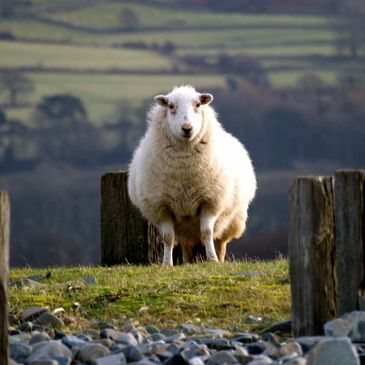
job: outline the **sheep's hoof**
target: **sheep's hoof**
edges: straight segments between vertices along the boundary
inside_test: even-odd
[[[207,260],[210,261],[215,262],[219,262],[218,257],[215,255],[207,255]]]

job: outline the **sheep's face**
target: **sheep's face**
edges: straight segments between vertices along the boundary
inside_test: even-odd
[[[213,99],[213,95],[206,93],[200,94],[190,87],[183,86],[175,89],[169,95],[159,95],[154,98],[159,105],[167,109],[167,120],[171,134],[176,138],[180,140],[189,141],[193,140],[201,130],[203,123],[203,115],[202,111],[205,105],[208,105]]]

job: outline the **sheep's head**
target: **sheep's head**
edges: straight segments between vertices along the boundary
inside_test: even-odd
[[[194,139],[202,128],[203,122],[203,108],[213,100],[213,96],[208,93],[199,93],[193,88],[189,86],[182,86],[175,89],[167,95],[158,95],[153,99],[161,106],[167,109],[167,119],[169,126],[169,128],[173,136],[181,140],[190,141]]]

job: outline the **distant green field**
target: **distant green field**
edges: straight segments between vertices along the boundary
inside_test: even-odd
[[[65,21],[75,25],[99,28],[104,28],[121,27],[125,26],[120,18],[121,12],[126,9],[134,11],[138,18],[136,26],[146,27],[157,26],[178,26],[182,27],[195,26],[227,25],[231,26],[236,25],[255,25],[259,24],[288,25],[296,25],[310,26],[327,25],[326,18],[318,16],[299,16],[277,15],[251,15],[235,13],[218,13],[206,11],[186,10],[179,8],[171,8],[153,5],[146,5],[134,4],[132,1],[128,2],[116,2],[111,1],[94,5],[83,9],[70,12],[69,11],[46,14],[54,19]]]
[[[137,106],[147,99],[152,103],[155,94],[167,92],[175,86],[183,84],[191,84],[202,90],[225,85],[225,78],[223,75],[211,76],[176,76],[172,75],[164,76],[105,75],[95,75],[53,74],[32,73],[28,75],[35,84],[35,91],[32,95],[29,100],[33,105],[41,100],[43,96],[61,93],[68,93],[80,97],[86,105],[90,119],[94,122],[99,124],[112,121],[117,103],[122,100],[128,100],[132,105]],[[31,106],[26,108],[13,108],[7,110],[7,114],[13,118],[28,119],[32,108]]]
[[[224,53],[231,55],[247,54],[258,57],[265,67],[289,67],[286,71],[269,73],[269,78],[274,86],[283,87],[294,84],[303,73],[300,69],[307,68],[318,75],[326,82],[333,83],[339,73],[362,67],[358,64],[332,63],[333,71],[321,71],[323,67],[310,55],[333,56],[336,52],[333,46],[334,34],[330,24],[332,19],[320,16],[270,15],[253,15],[175,8],[171,6],[149,5],[127,1],[103,1],[98,3],[76,0],[33,0],[34,13],[53,20],[65,22],[72,26],[84,27],[84,30],[65,26],[45,23],[23,15],[13,19],[0,21],[0,32],[10,32],[20,39],[16,42],[0,41],[0,67],[43,67],[78,70],[84,74],[56,73],[35,73],[29,74],[35,85],[35,91],[28,99],[29,104],[26,108],[7,109],[7,114],[11,117],[29,121],[32,109],[44,96],[59,93],[69,93],[79,97],[84,101],[92,121],[99,124],[112,120],[119,100],[126,99],[136,106],[156,93],[168,91],[175,85],[190,83],[199,88],[208,88],[225,85],[227,75],[217,72],[209,76],[153,75],[146,76],[130,75],[110,75],[102,73],[113,69],[132,70],[153,70],[170,69],[175,66],[184,67],[175,57],[190,54],[216,57]],[[169,41],[176,45],[176,53],[170,56],[163,56],[156,52],[115,47],[125,42],[141,42],[150,46],[154,44],[161,45]],[[114,28],[124,28],[119,15],[123,9],[133,10],[138,17],[137,31],[106,31]],[[143,31],[143,27],[155,27],[161,30]],[[99,32],[92,32],[86,28],[98,28]],[[304,56],[306,59],[296,59],[292,56]],[[84,73],[91,69],[96,72]]]
[[[106,47],[74,46],[54,44],[21,43],[0,41],[0,66],[22,67],[26,66],[30,67],[35,66],[64,68],[83,69],[92,69],[101,70],[117,68],[126,70],[131,69],[150,69],[148,70],[169,68],[172,65],[170,60],[154,52],[142,50],[136,50],[120,49]]]

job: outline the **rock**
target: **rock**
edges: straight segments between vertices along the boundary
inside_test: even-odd
[[[195,357],[191,359],[188,362],[189,365],[204,365],[204,359],[200,357]]]
[[[22,323],[18,328],[19,331],[24,332],[31,332],[33,329],[33,323],[29,321],[25,321],[27,322]]]
[[[250,324],[260,323],[264,320],[263,319],[262,317],[258,317],[251,315],[250,315],[245,318],[245,323]]]
[[[111,349],[114,344],[115,343],[112,340],[108,339],[103,338],[105,339],[100,339],[92,340],[91,343],[98,343],[108,348],[109,349]]]
[[[32,321],[40,317],[42,313],[48,312],[48,308],[46,307],[31,307],[22,312],[21,318],[23,322],[28,321]]]
[[[39,332],[34,334],[33,333],[32,337],[29,342],[29,345],[33,345],[40,342],[48,341],[52,340],[51,339],[47,332]]]
[[[191,323],[185,323],[180,326],[181,331],[189,335],[197,334],[201,334],[205,332],[204,331],[202,327]]]
[[[291,320],[287,320],[279,322],[272,324],[273,325],[266,327],[263,331],[262,329],[261,334],[270,333],[278,333],[276,332],[283,333],[291,333]]]
[[[108,338],[114,341],[120,336],[121,336],[122,333],[113,329],[109,328],[105,328],[101,330],[100,335],[101,338]]]
[[[123,353],[117,353],[119,354],[110,355],[100,358],[92,360],[91,363],[91,365],[120,365],[127,364],[127,363],[126,359]]]
[[[305,336],[301,337],[298,337],[295,339],[301,346],[304,353],[305,353],[312,349],[318,343],[326,339],[330,339],[330,337],[322,336]]]
[[[303,354],[302,348],[301,347],[299,343],[294,341],[290,341],[292,342],[285,343],[280,346],[279,351],[279,356],[282,357],[287,355],[292,354],[299,356],[302,356]]]
[[[115,339],[115,342],[131,346],[136,346],[138,345],[138,341],[136,339],[131,333],[122,333],[120,336]]]
[[[86,343],[80,350],[77,355],[77,359],[82,362],[88,363],[95,359],[107,356],[110,352],[109,349],[104,346],[100,344]]]
[[[83,329],[82,334],[86,334],[84,335],[91,337],[92,339],[96,339],[100,338],[100,334],[97,330],[90,328],[88,328],[84,330]]]
[[[281,360],[283,361],[283,364],[288,365],[306,365],[307,363],[307,362],[306,358],[301,357],[297,356],[291,358],[289,358],[291,359],[283,357]]]
[[[211,338],[213,339],[208,339],[204,341],[204,344],[209,348],[220,350],[230,349],[231,347],[231,346],[228,340],[223,338]]]
[[[55,329],[59,329],[63,327],[64,325],[63,321],[54,315],[48,312],[44,312],[34,323],[35,324],[46,327],[54,328]]]
[[[264,352],[266,348],[266,347],[265,343],[261,341],[257,341],[256,343],[248,344],[246,347],[247,351],[252,355],[258,355]]]
[[[148,338],[153,341],[158,341],[163,340],[165,339],[165,335],[164,335],[161,333],[155,333],[151,334]]]
[[[169,359],[164,362],[163,364],[166,365],[189,365],[187,361],[184,358],[184,357],[178,354],[173,356]]]
[[[159,330],[155,325],[151,324],[150,324],[145,327],[146,331],[150,334],[158,333],[159,331]]]
[[[87,343],[86,342],[78,337],[73,335],[66,335],[61,339],[62,343],[71,349],[71,348],[76,346],[81,348],[83,346]]]
[[[365,312],[361,311],[353,311],[345,314],[339,318],[328,322],[324,326],[325,335],[330,336],[339,337],[346,336],[350,338],[354,342],[365,342]]]
[[[35,344],[33,347],[33,352],[26,360],[27,363],[31,363],[32,361],[41,360],[50,360],[55,359],[59,361],[59,363],[61,358],[64,363],[71,363],[72,354],[70,350],[64,345],[60,341],[50,340],[52,341],[47,341]]]
[[[236,333],[232,338],[231,342],[235,341],[243,344],[251,343],[255,342],[259,340],[259,336],[255,334],[244,332],[238,332],[240,333]]]
[[[312,349],[308,356],[307,365],[350,365],[361,365],[355,349],[348,337],[338,337],[340,338],[327,339],[320,342]]]
[[[49,360],[43,359],[45,360],[35,360],[29,363],[29,365],[59,365],[59,361],[55,360]]]
[[[87,276],[83,279],[83,281],[84,283],[89,285],[96,284],[97,282],[97,281],[96,277],[89,275]]]
[[[9,314],[8,317],[8,322],[10,326],[18,326],[19,324],[19,320],[16,315],[12,314]]]
[[[259,355],[255,357],[254,360],[251,361],[246,364],[248,365],[265,365],[274,364],[272,360],[267,356],[263,355]],[[325,364],[322,364],[322,365],[326,365]],[[329,365],[330,364],[326,364],[327,365]]]
[[[219,351],[210,357],[210,359],[205,363],[208,365],[214,365],[229,364],[233,364],[237,363],[237,359],[235,357],[233,353],[233,351]]]
[[[140,361],[143,357],[143,355],[139,348],[135,346],[129,346],[122,350],[122,351],[128,363],[129,362],[136,362]]]
[[[173,343],[175,342],[184,340],[186,338],[185,334],[180,332],[176,334],[165,338],[164,341],[167,343]]]
[[[14,360],[19,363],[24,363],[25,359],[29,357],[32,352],[32,347],[24,343],[18,342],[20,343],[10,343],[10,357]]]

